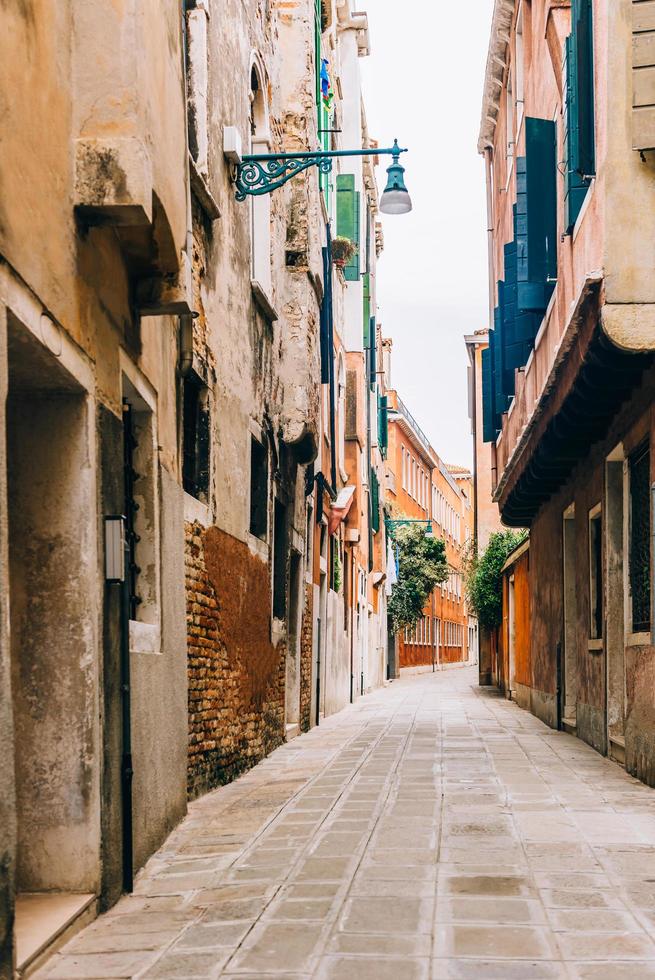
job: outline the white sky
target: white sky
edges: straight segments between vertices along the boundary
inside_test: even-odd
[[[368,11],[372,56],[360,60],[369,131],[384,146],[390,146],[395,138],[410,151],[401,157],[414,210],[408,215],[383,216],[385,247],[377,268],[378,314],[385,335],[393,337],[392,383],[444,461],[471,466],[472,448],[467,406],[466,357],[463,335],[486,326],[488,303],[484,166],[476,148],[493,0],[361,0],[355,5]],[[382,157],[378,173],[380,192],[384,187],[389,157]]]

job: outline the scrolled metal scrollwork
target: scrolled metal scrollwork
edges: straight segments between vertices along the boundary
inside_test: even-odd
[[[317,166],[321,173],[329,173],[332,168],[332,159],[328,157],[308,156],[286,158],[250,159],[246,158],[237,168],[236,181],[236,199],[243,202],[247,196],[257,196],[269,193],[281,186],[294,176],[312,166]]]

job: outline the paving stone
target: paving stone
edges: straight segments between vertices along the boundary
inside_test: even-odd
[[[436,955],[444,957],[470,957],[474,956],[531,959],[539,958],[548,959],[553,958],[554,948],[548,937],[546,930],[524,926],[507,926],[495,925],[442,925],[437,927],[436,948]]]
[[[324,959],[316,980],[366,980],[427,980],[429,973],[429,963],[427,959],[422,960],[398,959],[366,957],[329,956]]]
[[[476,690],[476,670],[458,669],[403,679],[362,699],[281,748],[236,781],[190,804],[188,815],[138,877],[136,891],[82,932],[34,976],[66,980],[171,978],[313,980],[437,980],[441,979],[546,980],[578,977],[592,980],[655,977],[655,795],[572,736],[554,731],[493,692]]]

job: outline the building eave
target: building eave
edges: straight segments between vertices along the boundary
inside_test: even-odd
[[[510,30],[517,0],[495,0],[492,18],[490,37],[484,81],[480,129],[478,140],[478,151],[483,154],[486,148],[492,147],[493,143],[499,108],[498,94],[502,86],[507,63],[507,51],[510,35]]]

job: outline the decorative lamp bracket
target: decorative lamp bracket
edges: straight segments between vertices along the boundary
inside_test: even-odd
[[[258,196],[270,193],[280,187],[297,174],[315,166],[324,174],[331,172],[333,159],[354,156],[393,155],[396,161],[400,153],[407,152],[406,148],[401,148],[395,140],[392,148],[373,148],[357,150],[329,151],[320,151],[301,153],[257,154],[244,155],[241,161],[236,165],[235,184],[237,201],[244,201],[247,196]]]

